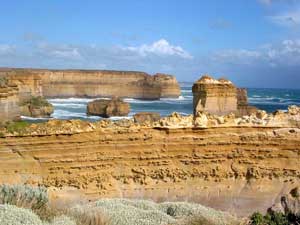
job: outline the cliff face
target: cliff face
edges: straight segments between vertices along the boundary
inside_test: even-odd
[[[0,82],[0,122],[3,122],[12,120],[16,119],[21,116],[20,115],[19,106],[18,87],[15,85],[9,83],[9,81],[4,80],[5,78],[0,77],[0,78],[3,82]]]
[[[12,76],[14,81],[20,88],[22,95],[24,94],[31,93],[31,95],[42,95],[46,97],[109,97],[114,96],[135,98],[148,99],[158,99],[161,97],[178,97],[180,94],[180,88],[174,76],[160,74],[152,76],[142,72],[134,72],[85,70],[49,70],[27,69],[2,69],[2,73],[6,73],[8,76]]]
[[[276,196],[280,196],[300,182],[300,108],[292,107],[287,114],[282,112],[277,115],[265,115],[261,117],[246,118],[243,122],[241,118],[232,119],[219,117],[219,123],[215,124],[212,118],[201,116],[196,126],[194,117],[182,117],[177,114],[164,118],[150,126],[143,126],[126,120],[117,122],[103,121],[92,123],[81,121],[50,121],[44,124],[34,124],[22,133],[22,138],[16,134],[7,134],[5,138],[0,138],[0,183],[22,183],[60,187],[71,186],[82,190],[89,198],[102,197],[120,197],[151,198],[158,201],[163,200],[182,200],[195,201],[205,205],[237,213],[243,215],[268,208],[276,200]],[[201,128],[200,123],[206,124],[206,128]]]

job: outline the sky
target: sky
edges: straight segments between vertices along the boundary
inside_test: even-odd
[[[0,0],[0,67],[15,67],[61,69],[97,69],[143,71],[152,74],[159,72],[175,75],[179,81],[194,81],[198,79],[204,74],[209,74],[215,78],[226,77],[240,86],[253,87],[300,88],[300,0],[117,0],[87,0],[83,1],[69,0]]]

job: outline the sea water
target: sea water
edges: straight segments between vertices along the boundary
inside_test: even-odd
[[[187,115],[192,113],[192,105],[193,97],[191,87],[192,89],[192,83],[180,83],[181,89],[181,96],[178,98],[165,98],[158,100],[140,100],[129,98],[125,98],[124,101],[130,103],[131,111],[127,117],[112,117],[113,120],[124,118],[131,118],[136,112],[158,112],[161,116],[165,116],[169,115],[173,112],[177,112],[183,115]],[[300,105],[300,89],[278,89],[256,88],[247,88],[248,94],[249,104],[255,106],[268,112],[272,112],[278,109],[287,110],[288,105]],[[48,99],[51,104],[53,104],[55,109],[52,118],[61,119],[81,119],[94,121],[101,119],[101,117],[93,116],[87,116],[86,111],[87,103],[94,100],[90,98],[67,98],[65,99]],[[45,119],[35,119],[26,117],[27,120],[47,120]]]

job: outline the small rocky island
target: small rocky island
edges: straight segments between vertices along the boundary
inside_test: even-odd
[[[123,100],[117,97],[113,97],[113,98],[109,100],[107,99],[99,99],[88,103],[87,108],[87,113],[88,115],[92,115],[104,117],[106,118],[116,116],[126,116],[128,115],[130,111],[130,107],[129,103],[124,102]]]

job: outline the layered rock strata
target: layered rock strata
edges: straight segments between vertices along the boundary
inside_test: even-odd
[[[25,97],[30,96],[42,96],[50,98],[59,97],[110,97],[114,96],[145,99],[158,99],[162,97],[179,97],[180,93],[180,88],[176,79],[174,76],[162,74],[158,74],[151,76],[146,73],[141,72],[97,70],[52,70],[30,69],[0,69],[0,74],[11,77],[11,78],[19,87],[21,96]]]
[[[40,124],[32,124],[21,133],[9,133],[2,131],[4,137],[0,139],[0,183],[21,183],[59,187],[74,187],[85,193],[89,198],[110,197],[150,198],[157,201],[164,200],[184,200],[198,202],[205,205],[243,215],[266,209],[275,202],[277,196],[281,196],[299,184],[300,180],[300,109],[295,106],[289,108],[288,112],[278,112],[274,114],[268,114],[262,111],[247,117],[237,118],[233,115],[227,116],[216,116],[203,113],[197,117],[180,115],[175,113],[169,117],[163,118],[149,126],[135,123],[131,120],[113,121],[105,120],[94,123],[83,121],[62,121],[54,120]]]
[[[18,87],[15,85],[10,83],[9,81],[2,77],[0,77],[0,122],[4,122],[14,120],[19,118],[20,116],[19,104],[18,91]]]
[[[256,110],[256,108],[248,105],[247,90],[240,88],[236,88],[234,84],[230,81],[222,78],[218,80],[212,78],[212,77],[205,75],[200,78],[197,82],[195,82],[192,88],[194,99],[193,97],[194,116],[199,112],[205,111],[212,114],[221,115],[225,115],[230,113],[234,113],[239,116],[249,115]]]

